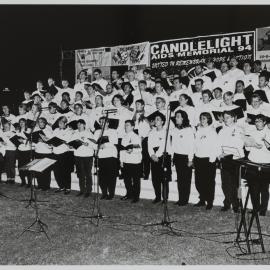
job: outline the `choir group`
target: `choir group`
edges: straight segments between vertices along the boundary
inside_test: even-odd
[[[187,205],[189,201],[192,173],[194,168],[195,183],[199,196],[199,202],[194,206],[212,208],[215,195],[215,181],[217,167],[221,170],[222,189],[224,194],[224,206],[220,209],[225,212],[232,207],[233,211],[238,212],[237,188],[238,182],[238,174],[227,166],[220,166],[222,160],[227,157],[234,159],[245,158],[257,164],[270,163],[270,98],[269,73],[261,68],[260,61],[242,63],[240,69],[236,58],[232,57],[229,62],[223,62],[217,69],[212,59],[206,59],[205,65],[197,64],[192,75],[185,69],[169,78],[165,70],[161,72],[159,78],[152,79],[151,69],[145,69],[141,75],[132,69],[120,76],[117,70],[112,70],[110,83],[104,79],[100,69],[94,70],[92,82],[87,81],[87,74],[83,70],[79,75],[79,79],[74,88],[70,88],[68,80],[63,79],[61,88],[56,86],[52,78],[48,79],[48,86],[45,90],[41,81],[37,81],[37,91],[24,91],[24,99],[19,106],[17,115],[12,114],[8,105],[2,104],[0,143],[0,170],[6,173],[8,185],[14,183],[16,162],[19,169],[34,158],[52,158],[57,160],[52,169],[59,188],[55,192],[71,193],[71,174],[75,167],[79,182],[80,190],[77,196],[90,197],[92,190],[92,169],[96,160],[97,172],[102,195],[101,199],[113,200],[117,176],[124,179],[127,194],[120,199],[135,203],[139,201],[140,193],[140,180],[149,178],[150,172],[155,195],[153,203],[163,202],[168,197],[173,165],[177,175],[179,199],[176,204],[180,206]],[[260,201],[260,214],[265,215],[267,209],[269,196],[269,183],[257,181],[256,192]],[[51,181],[51,168],[36,174],[38,189],[49,190]],[[32,176],[28,171],[18,170],[22,186],[30,186]]]

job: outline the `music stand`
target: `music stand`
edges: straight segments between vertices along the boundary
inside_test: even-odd
[[[235,242],[239,245],[242,241],[240,240],[240,236],[242,231],[242,226],[244,229],[244,235],[245,237],[244,242],[246,242],[247,248],[247,252],[242,255],[249,255],[254,253],[255,252],[252,253],[250,247],[250,241],[252,241],[256,243],[259,243],[261,246],[262,253],[266,253],[265,249],[262,235],[260,222],[258,213],[258,209],[256,209],[256,208],[253,197],[251,194],[250,189],[250,185],[252,185],[251,181],[247,181],[248,190],[245,201],[244,208],[242,205],[241,218],[240,223],[237,229],[237,236],[235,240]],[[258,239],[249,239],[251,235],[251,230],[254,220],[255,218],[258,234]],[[241,182],[242,176],[242,172],[244,168],[247,173],[247,166],[250,165],[251,167],[251,163],[246,161],[241,161],[241,163],[239,173],[239,178]],[[251,200],[252,208],[250,221],[247,227],[247,220],[246,219],[247,207],[249,199]],[[256,164],[255,162],[254,166],[258,168],[258,172],[262,171],[260,170],[266,165],[260,164]],[[269,170],[270,168],[269,164],[265,167]]]
[[[44,233],[48,240],[50,241],[50,239],[46,231],[47,228],[48,230],[48,226],[45,223],[41,221],[39,214],[37,202],[37,193],[35,188],[33,188],[31,192],[33,192],[32,196],[31,197],[33,196],[33,201],[34,205],[33,207],[35,210],[35,219],[33,223],[29,226],[24,229],[22,233],[18,236],[18,238],[22,236],[26,231],[37,233]],[[52,159],[46,158],[42,158],[44,159],[36,159],[27,164],[20,168],[18,169],[21,170],[25,170],[31,172],[33,175],[33,185],[35,185],[35,182],[36,178],[34,177],[34,173],[40,173],[44,171],[51,166],[57,161]],[[30,229],[37,224],[37,229]]]

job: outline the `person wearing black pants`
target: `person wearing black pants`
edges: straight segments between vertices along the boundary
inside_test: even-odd
[[[266,117],[260,114],[255,117],[255,125],[256,129],[249,133],[251,137],[256,142],[249,145],[246,143],[247,150],[249,150],[248,159],[258,165],[253,167],[258,169],[250,169],[247,178],[250,189],[251,198],[253,202],[253,209],[258,212],[261,216],[265,216],[268,207],[269,197],[269,173],[264,169],[259,170],[260,164],[270,164],[270,140],[269,123],[266,128]]]
[[[138,99],[135,103],[135,114],[134,114],[132,119],[135,123],[134,132],[138,134],[141,139],[142,152],[142,156],[141,169],[143,179],[146,180],[149,178],[150,170],[150,157],[148,151],[148,137],[150,130],[150,126],[145,116],[145,103],[142,99]],[[138,84],[140,84],[144,85],[144,81]]]
[[[147,180],[149,178],[150,170],[150,157],[148,151],[148,137],[146,137],[142,139],[142,171],[143,176],[144,180]]]
[[[45,118],[41,117],[40,117],[37,124],[38,124],[37,128],[33,131],[35,132],[39,132],[39,137],[40,137],[37,141],[33,142],[35,143],[35,158],[37,159],[52,158],[52,148],[47,145],[42,138],[51,137],[52,133],[52,131],[51,127],[47,124],[47,120]],[[35,176],[37,180],[38,188],[44,191],[48,190],[50,189],[51,177],[51,172],[52,168],[47,168],[46,170],[40,173],[36,172],[34,176]],[[41,132],[43,133],[45,134],[41,134]]]
[[[170,136],[168,136],[167,145],[166,149],[167,153],[164,155],[165,144],[166,138],[166,130],[164,126],[166,119],[166,117],[161,113],[157,111],[154,115],[154,122],[156,128],[151,131],[148,138],[148,148],[149,154],[151,158],[151,165],[152,183],[154,188],[155,194],[155,198],[152,203],[157,203],[161,201],[161,195],[164,201],[168,199],[169,189],[169,182],[171,178],[170,172],[171,162],[171,143]],[[164,168],[162,167],[164,163]]]
[[[0,184],[2,181],[2,174],[4,167],[4,163],[5,149],[3,145],[3,142],[0,142]]]
[[[116,145],[118,144],[118,140],[117,133],[115,129],[109,129],[109,118],[105,125],[103,137],[101,137],[101,130],[96,130],[94,136],[95,140],[99,143],[100,149],[98,155],[98,171],[99,183],[102,193],[101,199],[105,199],[109,200],[113,199],[115,194],[116,180],[118,173],[118,166],[119,162],[117,159],[117,150]],[[105,121],[105,117],[101,117],[99,120],[101,126],[103,126]]]
[[[215,130],[211,125],[213,120],[211,114],[207,112],[200,113],[200,125],[195,135],[195,147],[194,151],[195,157],[194,156],[195,178],[195,185],[197,190],[199,194],[199,202],[193,206],[199,207],[204,206],[207,201],[206,209],[208,210],[212,209],[213,206],[215,187],[216,165],[215,164],[216,159],[219,153],[219,146],[217,134]]]
[[[3,130],[2,137],[3,141],[2,143],[4,147],[5,151],[4,162],[4,171],[6,172],[7,178],[6,184],[14,184],[15,182],[15,176],[16,156],[16,147],[10,140],[14,135],[15,137],[15,132],[11,131],[11,123],[9,122],[4,122],[3,125]]]
[[[179,199],[176,203],[176,205],[183,206],[188,204],[190,194],[192,173],[192,162],[194,154],[194,134],[193,130],[190,126],[188,116],[186,112],[181,110],[175,111],[175,127],[172,131],[172,150],[174,154],[174,164],[176,169],[177,177],[177,183],[178,189]]]
[[[55,192],[57,193],[64,191],[65,196],[71,192],[71,173],[73,170],[74,165],[73,160],[73,154],[66,143],[61,143],[63,144],[53,146],[53,158],[58,161],[55,163],[53,171],[54,171],[55,179],[59,187]],[[67,117],[63,116],[58,119],[58,128],[55,129],[52,134],[52,137],[56,137],[66,142],[69,142],[71,138],[71,131],[66,127],[67,121]]]
[[[86,123],[83,119],[79,119],[77,123],[78,129],[74,133],[71,139],[72,142],[78,142],[82,143],[76,147],[74,144],[74,152],[76,168],[77,175],[79,179],[79,184],[80,192],[75,196],[80,196],[84,194],[85,199],[90,196],[92,192],[92,170],[94,150],[96,148],[96,144],[94,142],[92,133],[88,130],[86,130]]]
[[[141,149],[141,138],[134,132],[134,128],[135,124],[133,120],[125,120],[125,131],[126,133],[122,140],[122,149],[120,153],[120,163],[123,170],[124,181],[126,189],[126,195],[120,199],[123,200],[132,199],[132,203],[135,203],[139,201],[140,192],[141,162],[142,158]]]
[[[231,159],[238,159],[244,157],[244,152],[243,148],[244,146],[243,135],[243,131],[240,127],[236,125],[237,117],[233,111],[223,111],[224,124],[225,124],[219,132],[218,136],[221,148],[220,151],[219,159],[221,159],[221,179],[222,189],[225,197],[223,201],[224,205],[221,209],[221,211],[228,211],[232,206],[235,213],[239,212],[239,201],[237,197],[237,191],[239,180],[238,176],[239,172],[238,168],[236,168],[234,164],[230,165],[230,161],[229,163],[224,162],[230,157],[228,156],[226,157],[227,154],[231,154],[231,151],[228,152],[227,148],[231,149],[235,149],[233,155],[231,155]]]
[[[20,170],[21,167],[27,164],[31,161],[32,156],[31,145],[30,141],[27,138],[25,134],[30,133],[30,129],[28,128],[27,127],[26,123],[26,119],[22,118],[19,121],[19,129],[17,133],[16,131],[16,135],[24,139],[19,139],[21,143],[18,147],[17,155],[18,161],[19,175],[21,179],[21,186],[22,186],[26,185],[26,180],[27,178],[27,187],[31,186],[32,177],[31,172],[30,172],[26,170]]]

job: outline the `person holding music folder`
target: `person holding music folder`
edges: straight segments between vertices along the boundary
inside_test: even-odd
[[[105,117],[101,117],[99,120],[101,127],[105,124],[103,137],[101,137],[101,129],[96,130],[94,134],[95,139],[100,146],[100,149],[98,154],[99,178],[99,183],[102,193],[101,199],[105,199],[110,200],[114,198],[116,184],[116,180],[118,173],[118,169],[117,150],[116,146],[118,143],[118,139],[116,130],[109,128],[110,120],[106,121],[106,125],[105,122]]]
[[[139,201],[140,189],[141,165],[142,158],[141,139],[134,131],[135,124],[133,120],[125,120],[125,131],[126,133],[121,142],[122,149],[120,152],[120,163],[123,170],[123,176],[126,189],[126,195],[120,199],[125,200],[132,199],[132,203],[135,203]]]
[[[150,171],[150,157],[148,151],[148,137],[150,130],[150,126],[145,115],[146,114],[144,110],[145,106],[144,100],[140,99],[135,102],[136,109],[134,114],[132,118],[135,124],[134,131],[137,135],[138,134],[141,139],[142,149],[142,176],[146,181],[149,177]]]
[[[89,118],[86,113],[83,112],[83,106],[79,103],[78,103],[74,105],[74,112],[71,116],[69,122],[67,124],[71,129],[76,130],[78,126],[77,125],[77,121],[81,119],[83,119],[86,124],[86,129],[90,129],[90,123]],[[92,127],[91,127],[92,130],[94,128]]]
[[[58,107],[56,103],[54,102],[50,102],[48,106],[48,111],[42,113],[42,117],[44,117],[47,121],[47,125],[48,125],[53,129],[57,128],[57,126],[58,126],[56,122],[61,116],[61,114],[57,111]]]
[[[14,125],[15,130],[19,128],[19,120],[22,118],[27,119],[27,112],[26,105],[24,104],[20,104],[18,107],[18,113],[20,113],[16,116],[15,117],[15,118],[12,123],[13,127]]]
[[[7,176],[7,180],[6,183],[9,184],[14,184],[15,182],[15,177],[16,157],[16,145],[9,139],[12,139],[16,134],[15,132],[11,130],[11,123],[7,121],[5,121],[3,125],[3,132],[2,134],[3,144],[5,148],[4,167],[4,172],[5,170]]]
[[[189,200],[190,190],[191,186],[192,170],[192,164],[194,153],[194,133],[191,127],[189,122],[188,115],[185,111],[179,110],[175,112],[175,128],[171,131],[172,139],[172,149],[174,164],[176,169],[177,177],[177,183],[178,189],[179,199],[176,203],[177,205],[182,206],[187,205]]]
[[[219,132],[218,136],[219,140],[220,153],[219,158],[221,161],[221,179],[222,189],[225,197],[223,201],[224,205],[221,209],[221,211],[228,211],[233,205],[233,212],[239,212],[238,208],[239,206],[237,198],[238,178],[238,169],[227,160],[233,159],[244,158],[244,152],[243,148],[244,146],[244,142],[243,137],[244,133],[243,129],[236,125],[237,117],[233,111],[224,111],[223,114],[224,124],[223,128]]]
[[[44,117],[40,117],[38,120],[37,126],[34,130],[33,135],[32,133],[32,138],[34,145],[34,151],[35,151],[34,155],[36,159],[51,158],[52,158],[52,147],[51,147],[45,142],[46,138],[50,138],[52,135],[52,128],[48,125],[47,121]],[[45,191],[50,189],[51,177],[51,168],[47,168],[46,170],[40,173],[35,172],[36,180],[37,178],[38,189]]]
[[[211,126],[213,121],[211,114],[208,112],[203,112],[200,116],[200,124],[195,134],[194,151],[194,157],[195,179],[195,185],[197,190],[199,194],[199,202],[193,206],[198,207],[205,206],[205,202],[207,203],[206,208],[208,210],[212,209],[213,205],[215,189],[216,164],[216,160],[218,155],[218,138],[215,129]]]
[[[58,161],[55,163],[53,171],[54,171],[55,179],[59,187],[55,192],[57,193],[64,191],[65,195],[69,194],[71,190],[71,173],[73,170],[73,156],[66,141],[70,141],[72,135],[72,131],[67,128],[67,124],[68,120],[64,115],[58,121],[58,127],[52,132],[51,138],[43,137],[47,144],[52,145],[53,149],[53,159]]]
[[[152,202],[155,204],[161,202],[161,197],[163,198],[163,202],[168,199],[169,189],[169,182],[171,179],[171,143],[169,135],[166,143],[166,125],[165,127],[166,117],[161,113],[158,110],[155,114],[154,119],[155,128],[149,133],[148,140],[148,150],[151,160],[151,167],[152,183],[154,188],[155,194],[155,198]],[[166,145],[166,153],[164,153],[165,147],[165,143]]]
[[[20,139],[18,139],[20,143],[18,147],[18,151],[17,154],[18,161],[19,175],[21,179],[21,186],[25,186],[26,184],[26,178],[27,180],[27,187],[31,187],[31,181],[32,181],[30,172],[25,170],[20,170],[21,167],[27,164],[31,161],[31,151],[30,132],[31,132],[30,128],[27,128],[27,123],[26,119],[22,118],[19,122],[19,128],[16,134],[19,138]]]
[[[249,152],[247,159],[257,164],[257,169],[262,164],[270,164],[270,131],[266,125],[266,119],[264,115],[260,114],[255,116],[255,125],[256,129],[250,132],[249,135],[252,140],[245,144],[246,148]],[[247,173],[246,177],[248,181],[253,202],[253,210],[258,211],[261,216],[265,216],[268,207],[269,195],[269,173],[265,172],[263,168],[255,171],[250,169]]]
[[[86,129],[86,121],[80,118],[77,122],[77,128],[71,138],[70,142],[67,144],[74,149],[75,162],[77,175],[79,179],[79,184],[80,192],[75,196],[80,196],[84,194],[85,199],[90,196],[92,192],[92,170],[94,150],[96,149],[96,144],[93,136],[90,131]]]

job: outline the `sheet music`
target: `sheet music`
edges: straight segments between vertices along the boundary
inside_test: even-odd
[[[45,159],[42,159],[31,167],[30,168],[31,171],[41,172],[45,170],[56,162],[56,160],[51,159],[47,158],[43,158]]]
[[[233,147],[226,146],[222,146],[222,150],[223,154],[228,155],[233,155],[234,157],[241,158],[241,156],[237,148]]]

